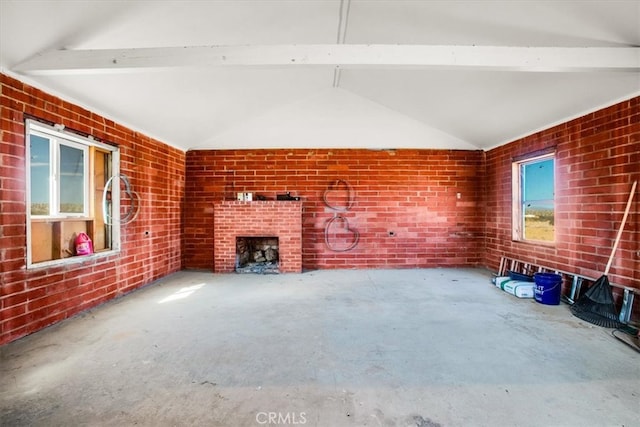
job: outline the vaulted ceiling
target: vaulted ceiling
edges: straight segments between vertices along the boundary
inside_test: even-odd
[[[10,75],[181,149],[213,148],[326,148],[330,147],[490,149],[536,131],[640,94],[640,1],[420,1],[380,0],[138,1],[0,0],[0,71]]]

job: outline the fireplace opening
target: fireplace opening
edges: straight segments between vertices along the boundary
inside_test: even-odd
[[[242,273],[275,274],[279,273],[279,252],[278,237],[268,237],[262,236],[256,237],[246,236],[240,237],[239,235],[236,239],[236,261],[235,272]]]

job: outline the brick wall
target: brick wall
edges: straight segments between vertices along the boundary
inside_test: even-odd
[[[0,270],[0,344],[13,340],[130,291],[181,268],[181,206],[184,194],[184,153],[79,107],[47,94],[0,73],[1,92],[0,141]],[[116,255],[92,258],[78,264],[26,270],[25,140],[24,127],[26,115],[55,123],[60,123],[69,128],[118,145],[121,150],[121,172],[129,176],[134,191],[138,192],[142,200],[140,211],[136,221],[122,227],[122,251]]]
[[[633,180],[640,180],[640,98],[634,98],[527,137],[487,152],[486,243],[486,264],[496,270],[500,257],[504,255],[596,278],[602,275],[609,257],[624,211]],[[556,245],[551,247],[511,241],[511,166],[512,158],[552,146],[557,146],[556,175]],[[640,196],[638,191],[609,275],[610,282],[640,288],[640,230]]]
[[[214,271],[218,273],[226,273],[235,271],[236,237],[242,236],[257,237],[263,236],[278,237],[279,253],[279,270],[284,273],[298,273],[302,271],[302,203],[292,201],[254,201],[250,202],[232,201],[221,201],[214,204]]]
[[[413,150],[378,151],[355,149],[296,150],[200,150],[187,152],[184,243],[184,267],[213,269],[214,226],[213,215],[214,202],[234,198],[236,192],[253,192],[273,199],[285,191],[303,199],[303,269],[388,267],[398,268],[481,265],[483,258],[483,198],[484,154],[479,151]],[[342,252],[331,251],[325,243],[325,224],[338,213],[345,217],[350,228],[359,231],[359,242],[353,250]],[[338,212],[325,205],[324,193],[332,183],[340,179],[347,181],[353,189],[355,201],[349,212]],[[351,238],[342,221],[335,221],[331,231],[337,249],[346,248]],[[347,188],[341,183],[327,196],[334,207],[346,207]]]

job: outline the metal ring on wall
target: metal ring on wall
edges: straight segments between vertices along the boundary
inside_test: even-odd
[[[323,199],[326,206],[334,210],[339,211],[345,212],[351,209],[355,201],[355,194],[350,184],[344,180],[340,179],[329,185],[329,186],[325,191],[323,195]],[[344,185],[346,188],[348,198],[346,207],[337,207],[330,204],[327,199],[327,194],[332,191],[335,191],[340,184]]]
[[[324,235],[326,244],[329,249],[336,252],[344,252],[349,251],[355,248],[359,241],[359,232],[355,229],[350,229],[348,219],[340,215],[337,215],[332,218],[328,220],[325,227],[325,231]],[[329,241],[329,230],[331,226],[336,220],[340,220],[345,224],[345,229],[354,235],[354,239],[352,243],[347,247],[343,248],[337,248],[332,245]]]

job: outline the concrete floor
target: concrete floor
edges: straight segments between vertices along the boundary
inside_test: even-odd
[[[421,269],[409,270],[318,271],[283,275],[216,275],[204,272],[180,272],[120,299],[0,348],[0,426],[186,426],[249,426],[272,425],[349,426],[640,426],[640,356],[610,336],[610,331],[573,318],[566,305],[548,306],[510,296],[492,286],[488,271],[468,269]]]

